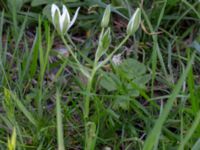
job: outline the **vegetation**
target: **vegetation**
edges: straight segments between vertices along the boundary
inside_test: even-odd
[[[139,0],[57,0],[0,0],[0,107],[0,149],[45,150],[57,149],[62,150],[66,149],[105,150],[189,150],[200,150],[200,145],[200,55],[200,0],[151,0],[147,1]],[[58,15],[65,14],[64,20],[59,21]],[[68,9],[71,19],[65,20],[68,14],[64,7]],[[54,5],[54,11],[51,10]]]

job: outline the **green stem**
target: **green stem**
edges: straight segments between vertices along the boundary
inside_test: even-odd
[[[77,50],[76,46],[70,37],[68,33],[66,35],[67,39],[73,47]]]
[[[88,72],[85,70],[84,69],[84,68],[81,64],[77,58],[75,54],[72,50],[71,48],[66,41],[64,37],[65,36],[61,36],[62,40],[65,45],[67,49],[74,59],[78,65],[79,68],[84,75],[88,78],[90,77]]]
[[[62,39],[67,49],[67,52],[68,50],[74,59],[78,64],[79,66],[80,63],[77,58],[73,51],[72,52],[71,48],[66,41],[64,37],[65,36],[61,36]]]
[[[95,141],[96,141],[95,137],[92,138],[93,140],[91,141],[91,137],[89,136],[88,138],[88,132],[90,132],[90,130],[87,125],[89,120],[87,119],[89,119],[90,105],[90,96],[92,95],[90,95],[92,88],[94,78],[98,69],[108,62],[117,51],[117,49],[118,51],[120,47],[121,48],[124,43],[128,40],[129,36],[128,34],[121,43],[116,47],[112,53],[108,55],[108,56],[102,63],[98,64],[98,58],[96,57],[94,62],[92,71],[90,77],[88,78],[88,82],[86,92],[87,95],[86,95],[84,103],[84,113],[85,129],[85,150],[91,149],[92,150],[94,149],[95,145]],[[102,32],[103,34],[103,31]]]
[[[90,101],[90,94],[92,87],[94,77],[96,73],[96,68],[95,63],[91,74],[89,80],[88,78],[88,82],[86,92],[87,95],[86,96],[84,106],[84,119],[87,120],[89,115]]]
[[[86,146],[88,141],[89,143],[90,139],[87,135],[87,125],[89,116],[90,108],[90,95],[92,88],[94,78],[98,69],[107,63],[117,51],[120,47],[121,48],[124,43],[128,40],[129,36],[128,34],[121,43],[116,47],[112,53],[108,55],[108,56],[102,63],[98,64],[98,59],[96,58],[94,63],[92,71],[90,75],[89,74],[80,63],[77,58],[73,51],[72,51],[70,47],[66,41],[64,37],[65,36],[61,36],[62,40],[64,43],[67,49],[77,63],[80,69],[84,75],[88,78],[88,82],[86,92],[87,95],[86,95],[84,103],[84,119],[85,123],[86,139]],[[104,30],[103,28],[103,30],[102,33]],[[87,149],[87,146],[86,147]]]
[[[112,53],[108,55],[106,59],[102,62],[98,64],[96,70],[97,70],[101,67],[105,65],[112,57],[119,49],[120,48],[121,48],[123,44],[127,41],[130,36],[131,35],[127,35],[121,43],[114,49]]]
[[[99,65],[97,61],[94,62],[94,66],[93,67],[92,72],[88,81],[87,90],[86,89],[87,94],[85,99],[84,108],[84,119],[87,120],[89,115],[90,99],[90,94],[89,94],[91,90],[93,81],[95,75],[97,70],[108,62],[117,51],[117,49],[118,51],[120,47],[121,48],[124,43],[128,40],[129,36],[128,34],[121,43],[116,47],[112,53],[108,55],[108,57],[101,63]]]
[[[96,63],[94,63],[90,78],[89,77],[86,91],[86,95],[84,103],[84,119],[85,135],[85,146],[84,150],[94,150],[96,138],[96,131],[95,131],[96,129],[91,128],[93,127],[88,126],[89,120],[87,119],[89,119],[90,103],[90,93],[92,89],[93,82],[96,72]],[[92,131],[95,133],[93,134],[91,136],[90,132]],[[95,134],[95,137],[93,137],[94,135]],[[93,123],[94,125],[96,124],[94,123]]]

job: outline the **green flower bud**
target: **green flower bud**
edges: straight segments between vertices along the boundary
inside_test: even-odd
[[[100,57],[105,54],[110,45],[111,41],[110,28],[108,28],[105,32],[100,35],[99,43],[95,58],[97,59],[95,60],[99,60]]]
[[[110,10],[110,5],[107,5],[106,9],[105,9],[103,17],[101,23],[101,27],[103,28],[108,26],[110,18],[111,8]]]
[[[127,33],[128,35],[132,35],[138,30],[141,20],[141,9],[139,8],[137,8],[135,12],[131,18],[128,24],[127,29]]]
[[[111,41],[110,29],[109,27],[103,35],[102,39],[101,40],[102,48],[104,49],[108,49],[109,46]]]

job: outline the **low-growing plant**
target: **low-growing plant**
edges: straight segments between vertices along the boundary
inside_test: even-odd
[[[121,149],[126,150],[139,149],[143,150],[162,149],[190,149],[199,150],[200,121],[199,82],[199,40],[199,2],[193,0],[189,1],[183,0],[144,1],[136,0],[86,0],[64,0],[60,1],[52,0],[12,0],[0,0],[0,26],[0,100],[0,149],[79,149],[92,150],[96,149],[115,150]],[[139,4],[139,8],[134,8]]]
[[[82,65],[80,61],[77,59],[76,55],[69,45],[64,36],[69,28],[73,25],[78,14],[78,9],[72,21],[70,21],[70,15],[65,6],[64,5],[61,13],[59,9],[54,3],[51,8],[52,12],[52,20],[54,25],[61,37],[65,45],[72,56],[77,63],[80,70],[86,77],[88,82],[87,84],[85,100],[84,101],[84,106],[83,110],[85,126],[85,150],[91,150],[95,149],[95,146],[97,135],[96,123],[90,120],[90,110],[91,96],[88,94],[92,91],[94,79],[99,69],[101,68],[110,61],[113,56],[123,45],[128,39],[131,36],[138,30],[141,20],[141,10],[138,8],[131,19],[127,27],[127,34],[120,44],[114,48],[110,54],[106,54],[110,46],[111,40],[111,35],[110,29],[108,26],[110,18],[110,5],[107,6],[104,13],[101,24],[102,30],[99,39],[98,47],[96,51],[95,56],[94,62],[92,66],[92,68],[86,68],[88,67]],[[105,56],[103,60],[99,61],[104,56]],[[137,72],[137,69],[133,71]]]

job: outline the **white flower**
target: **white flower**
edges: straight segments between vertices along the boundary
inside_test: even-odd
[[[62,8],[62,14],[61,12],[57,5],[56,4],[52,4],[51,9],[51,11],[52,21],[55,27],[59,33],[60,34],[65,34],[70,28],[74,23],[78,15],[78,14],[80,7],[76,10],[75,14],[72,20],[70,20],[70,16],[68,10],[64,4]]]
[[[106,148],[105,146],[103,150],[112,150],[111,147],[106,146]]]
[[[112,59],[112,61],[116,66],[117,64],[117,66],[121,64],[122,62],[121,54],[116,54],[118,55],[114,55]]]

